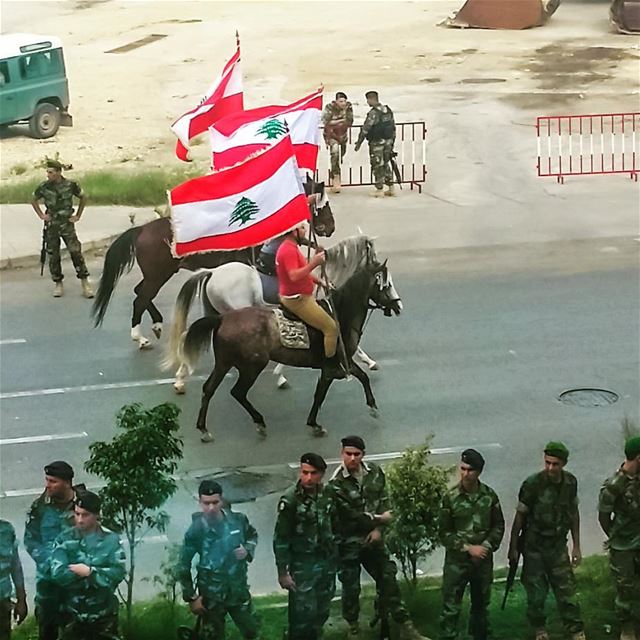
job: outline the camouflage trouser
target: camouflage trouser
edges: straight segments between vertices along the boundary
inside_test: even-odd
[[[380,141],[373,141],[369,142],[369,152],[371,168],[373,173],[374,181],[376,189],[382,189],[384,184],[391,185],[393,182],[393,176],[390,162],[395,140],[382,140]]]
[[[331,600],[335,594],[335,562],[321,557],[311,557],[294,563],[290,569],[290,573],[296,585],[296,591],[289,591],[288,604],[288,640],[320,640],[323,627],[329,616]]]
[[[59,630],[67,619],[65,615],[62,611],[62,600],[60,588],[49,580],[45,579],[41,579],[36,581],[35,614],[38,624],[39,632],[38,636],[39,640],[57,640],[58,636]]]
[[[61,245],[61,239],[64,241],[75,268],[77,277],[81,279],[87,278],[89,274],[81,250],[81,244],[77,236],[74,224],[68,221],[56,221],[48,224],[46,237],[50,274],[54,282],[61,282],[64,277],[62,272],[60,251]]]
[[[621,625],[625,626],[634,622],[640,625],[640,605],[638,605],[638,595],[640,591],[640,549],[624,551],[610,549],[609,555],[610,567],[614,579],[616,590],[615,608],[617,617]]]
[[[443,607],[440,619],[440,640],[454,640],[458,637],[457,630],[463,596],[466,586],[470,585],[471,610],[469,620],[469,633],[474,640],[485,640],[489,637],[490,629],[488,617],[488,608],[490,601],[493,578],[493,559],[492,555],[482,561],[475,562],[466,554],[458,553],[454,554],[447,552],[445,559],[442,586]]]
[[[229,614],[244,639],[257,639],[260,625],[258,616],[256,612],[248,588],[244,594],[235,594],[233,601],[213,599],[209,597],[205,598],[205,605],[207,610],[202,619],[202,624],[199,636],[200,640],[223,640],[225,636],[225,629],[226,615]]]
[[[330,154],[330,173],[331,177],[341,175],[341,167],[342,159],[346,153],[346,141],[340,142],[336,140],[330,139],[328,143]]]
[[[339,579],[342,585],[342,616],[349,623],[357,622],[359,616],[360,576],[362,566],[375,581],[378,594],[378,607],[389,613],[396,622],[401,623],[409,619],[409,615],[402,602],[400,591],[396,579],[396,565],[389,557],[387,550],[382,544],[366,545],[341,545],[339,552]]]
[[[530,623],[534,628],[541,628],[545,626],[546,618],[544,611],[545,602],[550,586],[553,591],[557,604],[558,612],[566,631],[570,633],[577,633],[583,630],[583,624],[579,605],[577,601],[575,579],[565,543],[559,544],[551,542],[543,546],[534,546],[525,544],[522,577],[522,582],[526,590],[528,603],[527,616]]]
[[[118,616],[116,614],[91,622],[83,622],[75,620],[68,623],[64,628],[62,633],[61,640],[120,640],[118,625]]]
[[[11,625],[12,605],[11,600],[8,598],[0,600],[0,640],[10,640],[11,636]]]

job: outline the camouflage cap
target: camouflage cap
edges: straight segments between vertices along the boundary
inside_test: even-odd
[[[467,449],[461,453],[461,461],[466,464],[470,466],[472,470],[477,471],[482,471],[485,465],[485,461],[483,457],[477,450],[471,449]]]
[[[49,168],[53,169],[57,171],[62,171],[63,168],[61,163],[59,161],[55,160],[47,160],[46,165],[47,168]]]
[[[201,496],[203,495],[208,496],[216,495],[217,494],[222,495],[222,489],[221,485],[217,482],[209,479],[204,479],[200,484],[198,490],[198,495]]]
[[[101,500],[98,495],[90,491],[83,491],[77,495],[75,502],[76,506],[93,514],[98,515],[100,514],[101,504]]]
[[[377,99],[379,96],[378,92],[373,90],[372,90],[365,92],[365,98],[367,98],[372,97]]]
[[[66,461],[55,461],[43,467],[46,475],[69,481],[73,480],[74,474],[73,468]]]
[[[561,442],[557,441],[549,441],[545,447],[544,452],[547,455],[558,458],[562,460],[566,463],[568,460],[569,455],[569,451],[567,447]]]
[[[625,455],[628,460],[632,460],[640,455],[640,436],[635,436],[627,440],[625,444]]]
[[[327,467],[325,460],[319,455],[311,452],[309,452],[302,455],[300,459],[300,464],[307,464],[313,467],[317,470],[321,471],[325,471]]]
[[[355,435],[351,435],[343,438],[341,440],[342,447],[353,447],[358,449],[364,452],[365,450],[365,443],[363,439],[359,436]]]

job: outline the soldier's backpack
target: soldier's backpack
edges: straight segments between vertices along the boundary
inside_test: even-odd
[[[368,141],[392,139],[395,137],[395,123],[393,113],[389,106],[381,106],[378,110],[380,114],[379,121],[371,127],[366,137]]]

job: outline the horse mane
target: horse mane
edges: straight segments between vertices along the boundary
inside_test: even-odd
[[[357,235],[343,240],[325,250],[326,261],[325,265],[327,277],[336,288],[341,288],[351,277],[368,264],[376,260],[375,251],[372,240],[365,235]]]

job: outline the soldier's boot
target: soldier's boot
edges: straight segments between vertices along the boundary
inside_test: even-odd
[[[341,191],[341,176],[339,175],[334,175],[332,179],[332,185],[331,189],[332,193],[340,193]]]
[[[372,196],[377,198],[384,197],[384,192],[382,188],[378,189],[377,187],[371,194]]]
[[[587,640],[585,635],[584,631],[579,631],[581,632],[574,633],[572,636],[572,640]]]
[[[349,627],[347,637],[351,639],[360,637],[360,627],[358,622],[356,621],[357,622],[348,623]]]
[[[83,278],[85,279],[81,279],[81,281],[82,295],[86,298],[90,299],[94,297],[94,293],[87,278]]]
[[[62,282],[56,282],[54,288],[52,295],[57,298],[62,297],[64,293],[63,284]]]
[[[407,620],[399,625],[400,632],[399,636],[400,640],[430,640],[425,636],[421,635],[410,620]]]
[[[632,625],[627,625],[629,626],[625,626],[621,629],[620,640],[637,640],[638,637]]]
[[[545,628],[541,628],[536,630],[535,635],[535,640],[550,640],[547,632]]]
[[[396,194],[395,189],[395,185],[393,184],[389,184],[388,187],[387,191],[385,193],[386,196],[395,196]]]

